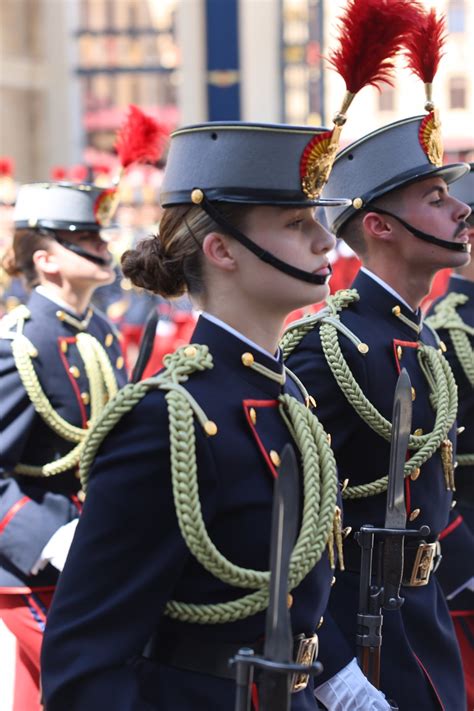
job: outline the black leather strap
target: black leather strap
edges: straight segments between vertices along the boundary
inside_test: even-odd
[[[424,232],[414,227],[402,219],[402,218],[387,210],[376,207],[369,204],[365,204],[363,209],[367,211],[390,216],[394,218],[416,237],[422,240],[440,247],[454,251],[461,252],[470,252],[470,244],[468,243],[452,242],[446,241]]]
[[[280,271],[298,279],[310,283],[320,285],[327,283],[330,275],[320,275],[305,271],[291,265],[281,260],[269,252],[263,249],[257,245],[224,218],[211,202],[210,203],[205,196],[200,205],[211,218],[227,232],[262,261],[271,265]]]

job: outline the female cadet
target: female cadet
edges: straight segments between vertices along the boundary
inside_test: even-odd
[[[306,148],[324,129],[242,124],[208,124],[180,129],[173,135],[162,192],[164,211],[159,234],[123,256],[123,272],[136,284],[171,298],[187,291],[202,311],[190,345],[165,358],[165,369],[155,378],[123,389],[109,407],[88,442],[81,472],[85,480],[90,460],[99,452],[90,475],[84,512],[51,611],[43,649],[43,690],[48,711],[98,711],[103,709],[179,711],[232,709],[235,695],[233,673],[227,662],[244,643],[257,651],[263,642],[267,593],[272,493],[282,447],[290,440],[299,451],[301,464],[302,520],[289,574],[292,634],[308,639],[314,652],[314,632],[322,622],[333,574],[333,525],[338,520],[336,474],[326,436],[308,406],[314,401],[283,365],[276,345],[287,313],[328,295],[329,251],[334,245],[333,237],[314,219],[315,194],[300,163]],[[292,696],[292,710],[316,709],[312,679]],[[364,708],[387,708],[380,692],[372,691],[380,706],[368,702]]]
[[[75,475],[89,421],[94,421],[105,402],[126,380],[118,341],[106,319],[88,305],[96,288],[114,279],[106,243],[101,239],[98,206],[108,199],[107,192],[93,186],[51,183],[21,186],[14,214],[15,230],[11,252],[5,256],[3,266],[12,275],[20,275],[32,291],[27,305],[21,305],[3,319],[0,325],[0,423],[1,441],[0,464],[0,617],[17,639],[14,703],[14,711],[34,711],[40,708],[39,679],[40,650],[46,613],[73,534],[81,506],[80,483]]]

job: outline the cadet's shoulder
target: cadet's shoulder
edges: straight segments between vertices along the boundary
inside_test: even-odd
[[[330,348],[333,340],[337,338],[338,346],[345,354],[350,355],[352,351],[362,353],[364,348],[358,348],[361,340],[357,334],[364,332],[364,322],[356,308],[359,298],[357,291],[353,289],[343,289],[329,297],[324,308],[315,313],[289,325],[283,336],[281,344],[284,356],[291,359],[293,352],[311,351],[315,353],[322,352]]]

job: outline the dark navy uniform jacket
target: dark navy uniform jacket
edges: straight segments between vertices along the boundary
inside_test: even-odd
[[[441,709],[448,711],[462,711],[465,705],[462,669],[454,633],[445,600],[434,576],[426,587],[402,587],[405,601],[400,611],[384,613],[381,673],[381,688],[388,698],[396,699],[402,711]],[[341,321],[369,347],[367,354],[361,354],[349,339],[339,333],[339,343],[349,366],[367,399],[391,422],[395,386],[401,367],[407,368],[416,394],[413,404],[412,432],[421,427],[425,433],[432,430],[435,414],[428,400],[428,387],[417,360],[418,335],[391,312],[397,304],[408,319],[419,324],[420,318],[364,272],[359,272],[353,285],[361,299],[341,311]],[[350,486],[372,482],[388,474],[390,444],[377,434],[360,418],[339,388],[326,361],[320,342],[319,329],[315,328],[306,335],[288,359],[288,366],[294,371],[317,401],[316,413],[331,438],[341,481],[348,478]],[[452,519],[452,493],[446,490],[440,455],[438,451],[421,468],[421,473],[416,480],[406,479],[405,497],[410,529],[427,523],[431,530],[430,541],[435,541]],[[355,652],[359,578],[356,572],[338,573],[328,608]],[[368,498],[344,501],[344,524],[356,531],[364,524],[384,526],[386,495],[381,494]],[[321,631],[321,660],[325,666],[325,675],[331,676],[338,661],[338,650],[324,645],[324,626]],[[434,335],[424,326],[419,337],[425,343],[435,345]],[[401,346],[401,359],[397,355],[397,346]],[[449,436],[454,437],[454,426]]]
[[[471,542],[474,535],[474,466],[460,465],[456,470],[456,489],[455,496],[458,502],[458,515],[443,537],[444,562],[439,571],[438,576],[445,592],[449,594],[460,588],[467,577],[474,576],[474,559],[472,555],[473,544],[467,544],[466,523],[471,533]],[[446,356],[451,366],[458,386],[459,396],[458,425],[466,428],[457,436],[457,454],[474,454],[474,389],[458,360],[448,331],[441,328],[438,332],[447,347]],[[453,292],[467,295],[469,300],[455,309],[466,325],[474,327],[474,282],[452,276],[447,287],[446,295]],[[474,616],[474,594],[465,589],[448,603],[455,616]],[[430,311],[444,298],[444,296],[434,303]],[[470,337],[471,347],[474,347],[474,338]],[[474,647],[472,639],[470,646]]]
[[[76,496],[80,488],[75,472],[70,470],[52,477],[12,476],[16,464],[43,465],[62,457],[75,445],[63,439],[46,425],[34,408],[25,390],[15,365],[11,338],[0,338],[0,592],[28,592],[32,590],[51,589],[56,583],[58,572],[51,564],[32,577],[30,571],[39,558],[42,550],[55,531],[61,526],[78,516],[81,505]],[[75,341],[78,329],[57,317],[58,305],[34,290],[27,305],[30,315],[24,325],[24,333],[37,351],[32,360],[35,370],[44,392],[55,411],[68,422],[78,427],[86,427],[90,414],[89,394],[90,384]],[[107,352],[119,386],[125,384],[126,378],[118,340],[106,319],[100,313],[94,312],[86,331],[100,342]]]
[[[236,599],[246,592],[218,581],[199,565],[189,552],[178,526],[172,495],[167,405],[162,391],[151,391],[121,420],[102,445],[92,470],[84,511],[50,611],[42,655],[43,689],[48,711],[102,711],[107,708],[124,711],[156,709],[160,711],[221,711],[234,708],[235,682],[141,658],[142,652],[152,632],[158,648],[170,639],[185,639],[197,649],[200,641],[254,644],[264,636],[265,612],[234,623],[198,625],[173,621],[162,614],[168,599],[199,603],[215,603]],[[243,567],[268,571],[273,483],[276,475],[271,456],[272,449],[278,453],[291,438],[276,406],[282,385],[242,365],[241,354],[251,351],[257,362],[280,374],[283,365],[202,316],[193,335],[192,343],[208,345],[214,364],[213,369],[191,374],[184,386],[218,428],[216,436],[206,437],[200,425],[195,426],[199,488],[204,520],[212,541],[226,558]],[[313,634],[325,609],[333,573],[325,555],[293,593],[291,615],[293,634]],[[292,711],[316,710],[311,682],[307,689],[292,695]],[[293,382],[288,379],[282,389],[302,399]]]

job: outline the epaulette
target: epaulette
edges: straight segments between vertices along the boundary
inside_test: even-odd
[[[0,320],[0,338],[10,339],[14,338],[17,334],[22,332],[24,322],[31,318],[31,313],[25,304],[20,304],[2,317]]]

